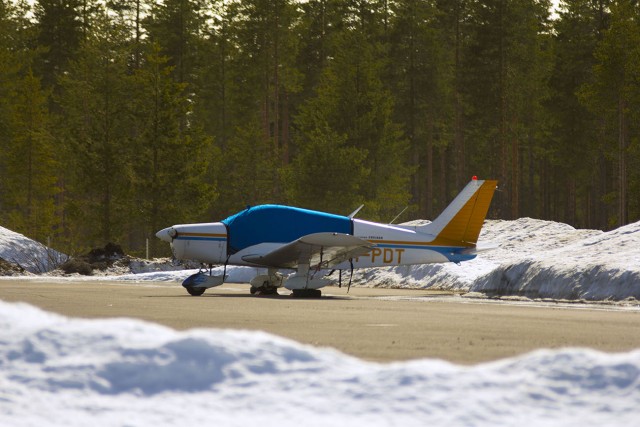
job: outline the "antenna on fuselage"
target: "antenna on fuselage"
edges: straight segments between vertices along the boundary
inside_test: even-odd
[[[364,204],[362,204],[354,211],[349,215],[348,216],[350,219],[354,218],[357,214],[364,206]]]
[[[409,207],[410,206],[407,206],[395,217],[389,222],[389,224],[393,224],[395,220],[399,218]]]

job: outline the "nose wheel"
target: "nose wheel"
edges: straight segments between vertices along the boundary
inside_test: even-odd
[[[190,295],[193,296],[200,296],[205,292],[206,288],[197,288],[190,286],[185,286],[185,288]]]

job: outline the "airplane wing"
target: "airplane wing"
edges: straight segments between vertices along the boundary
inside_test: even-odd
[[[310,268],[330,268],[352,258],[367,254],[375,245],[367,241],[348,234],[321,232],[307,235],[270,252],[265,254],[246,255],[241,258],[245,261],[266,267],[289,268],[294,268],[301,264],[309,264]]]

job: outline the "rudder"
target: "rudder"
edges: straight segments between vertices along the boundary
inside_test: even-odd
[[[436,239],[430,244],[439,245],[446,245],[475,246],[487,213],[497,185],[497,180],[474,180],[470,182],[435,220],[431,223],[422,227],[420,231],[434,235]]]

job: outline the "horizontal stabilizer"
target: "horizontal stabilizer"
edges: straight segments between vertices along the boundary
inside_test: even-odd
[[[468,255],[474,255],[479,253],[493,250],[499,248],[500,246],[499,244],[488,242],[483,242],[482,244],[477,246],[468,248],[460,252],[461,254]]]

